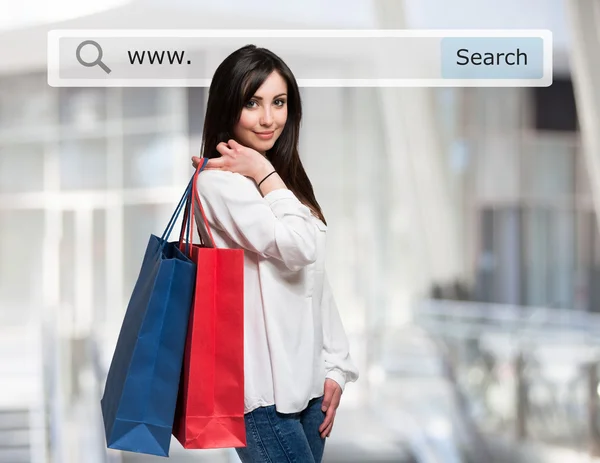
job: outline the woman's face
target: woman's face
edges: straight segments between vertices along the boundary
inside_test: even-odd
[[[275,70],[263,83],[242,110],[239,120],[233,130],[234,138],[241,144],[257,151],[264,155],[266,151],[272,148],[282,132],[287,119],[287,86],[285,80]]]

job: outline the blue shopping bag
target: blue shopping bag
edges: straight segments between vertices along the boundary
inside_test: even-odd
[[[129,302],[108,373],[101,403],[107,446],[113,449],[163,456],[168,456],[183,360],[189,315],[195,286],[196,266],[182,250],[181,242],[168,242],[168,238],[183,207],[190,207],[192,185],[191,180],[162,236],[151,235],[146,250],[139,275]],[[189,219],[181,227],[192,227]]]

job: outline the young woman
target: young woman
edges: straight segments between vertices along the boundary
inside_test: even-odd
[[[217,247],[245,248],[245,365],[245,418],[247,433],[247,447],[236,449],[242,462],[321,462],[326,439],[330,435],[345,384],[358,379],[358,371],[349,354],[348,343],[324,268],[325,252],[326,222],[298,153],[298,143],[301,114],[300,94],[294,75],[283,61],[269,50],[248,45],[229,55],[216,70],[210,87],[203,136],[202,155],[209,159],[206,170],[198,175],[198,190]],[[195,168],[201,160],[195,156],[192,160]]]

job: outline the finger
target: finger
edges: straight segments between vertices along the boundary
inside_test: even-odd
[[[329,425],[332,419],[332,418],[331,414],[327,413],[323,421],[319,427],[319,432],[323,432]]]
[[[231,149],[236,150],[238,150],[244,146],[242,145],[233,139],[229,139],[227,143]]]
[[[221,154],[224,155],[233,155],[234,151],[224,142],[220,142],[216,147],[217,151]]]
[[[331,418],[327,417],[319,427],[318,429],[321,434],[331,425]]]
[[[220,169],[224,167],[225,167],[225,159],[223,158],[211,158],[213,159],[209,159],[205,167],[205,169]]]
[[[326,413],[323,423],[321,424],[319,428],[319,432],[323,432],[324,428],[325,430],[333,420],[335,415],[335,410],[334,408],[330,408]]]
[[[328,437],[331,433],[333,427],[333,423],[332,421],[324,430],[321,434],[322,439],[323,438]]]

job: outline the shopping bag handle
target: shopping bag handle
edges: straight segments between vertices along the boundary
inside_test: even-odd
[[[175,224],[185,204],[191,193],[192,181],[191,179],[187,187],[167,225],[161,237],[161,250],[164,244],[170,235]]]
[[[191,230],[194,222],[193,217],[193,199],[191,187],[186,201],[182,225],[179,236],[179,241],[178,243],[180,251],[191,257],[191,247],[193,239]],[[205,159],[200,167],[200,171],[204,169],[209,159]],[[196,171],[190,181],[192,186],[196,180]],[[204,244],[202,235],[198,232],[202,247]]]
[[[198,193],[197,186],[197,178],[200,173],[204,170],[208,162],[208,158],[204,158],[202,165],[199,165],[193,177],[191,196],[192,198],[192,205],[191,212],[192,218],[191,223],[195,223],[194,218],[195,209],[193,206],[194,202],[198,205],[202,218],[212,246],[214,248],[216,247],[210,226],[209,225],[203,206]],[[189,237],[191,243],[191,229]],[[199,234],[201,236],[200,231]]]
[[[199,173],[204,170],[208,162],[208,158],[203,158],[202,163],[198,165],[197,169],[192,177],[191,183],[192,183],[190,194],[186,203],[184,215],[184,224],[180,232],[179,243],[179,249],[187,255],[191,255],[191,250],[188,251],[188,246],[191,246],[193,241],[193,227],[195,223],[195,205],[197,204],[200,210],[212,247],[216,247],[210,226],[209,226],[207,218],[197,191],[197,180]],[[204,241],[198,227],[198,233],[202,246],[205,246]],[[185,246],[183,245],[185,235]]]

